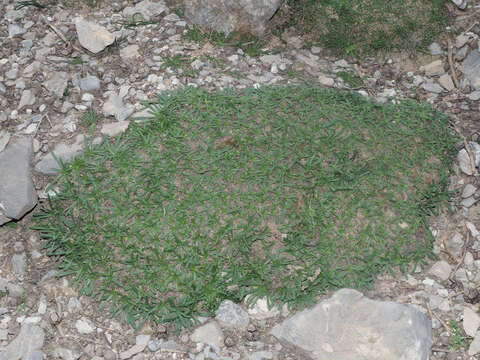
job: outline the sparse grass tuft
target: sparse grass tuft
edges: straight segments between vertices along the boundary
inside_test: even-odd
[[[57,258],[61,276],[71,275],[80,293],[96,298],[122,319],[138,326],[148,320],[157,323],[173,323],[178,328],[192,325],[195,314],[211,315],[225,298],[240,302],[248,293],[259,297],[268,295],[273,302],[286,303],[293,307],[309,305],[324,291],[341,287],[365,288],[383,271],[399,268],[405,271],[421,263],[431,252],[432,239],[425,218],[450,195],[446,190],[456,139],[448,125],[449,119],[429,106],[408,101],[381,105],[364,99],[356,93],[337,92],[306,85],[209,92],[192,88],[162,94],[148,104],[152,115],[150,121],[132,124],[122,136],[86,150],[69,165],[63,165],[55,184],[61,190],[35,218],[49,255]]]
[[[444,4],[448,0],[388,0],[288,0],[288,6],[283,8],[279,13],[276,20],[278,24],[272,31],[278,35],[288,28],[293,26],[306,36],[310,41],[318,43],[330,49],[338,55],[344,55],[364,56],[392,50],[409,50],[414,51],[423,49],[433,41],[435,36],[440,33],[448,22]]]
[[[90,107],[83,114],[81,118],[81,123],[85,126],[89,128],[94,128],[100,119],[98,115],[94,109]]]
[[[181,67],[191,61],[191,59],[189,56],[178,54],[177,54],[173,56],[166,56],[163,58],[163,62],[162,66],[165,68],[169,68],[173,70],[183,68]]]

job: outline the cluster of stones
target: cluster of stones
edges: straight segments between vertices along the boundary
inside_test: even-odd
[[[126,129],[132,119],[145,117],[141,103],[162,91],[192,86],[213,89],[254,87],[298,81],[291,73],[301,74],[323,86],[341,89],[349,88],[340,75],[345,70],[362,77],[365,85],[355,91],[380,103],[406,97],[426,100],[454,114],[478,111],[480,96],[480,58],[477,27],[454,38],[453,63],[448,61],[446,46],[434,43],[430,47],[431,59],[414,72],[404,73],[400,65],[389,59],[385,67],[370,58],[361,63],[329,58],[317,46],[306,50],[301,38],[289,31],[270,41],[264,55],[254,58],[239,49],[194,43],[185,38],[187,20],[171,12],[163,2],[145,0],[130,6],[108,4],[90,17],[66,8],[42,18],[34,8],[16,9],[5,0],[0,26],[0,42],[4,57],[0,59],[0,224],[20,219],[34,207],[39,199],[56,194],[46,186],[59,167],[53,155],[67,162],[81,152],[88,129],[80,121],[82,115],[90,106],[103,115],[93,141],[98,144],[104,136],[116,136]],[[98,320],[90,309],[90,300],[78,297],[65,281],[54,279],[55,272],[42,268],[42,278],[32,283],[25,280],[37,266],[48,263],[37,235],[27,236],[20,228],[12,233],[11,255],[0,257],[7,265],[0,278],[0,292],[5,294],[0,309],[0,359],[161,359],[250,359],[299,358],[288,349],[293,345],[315,359],[427,359],[433,341],[432,359],[452,359],[456,356],[477,356],[480,352],[480,318],[474,306],[480,285],[480,241],[477,229],[480,219],[477,176],[480,159],[479,139],[472,138],[460,152],[450,187],[461,194],[453,206],[457,210],[452,220],[440,216],[431,226],[435,239],[435,251],[441,258],[426,274],[419,272],[403,280],[388,278],[388,290],[379,290],[371,297],[387,297],[397,303],[371,301],[353,290],[342,290],[310,310],[291,316],[286,309],[268,309],[263,298],[252,309],[229,302],[222,303],[214,319],[198,319],[204,323],[191,333],[179,337],[155,334],[154,328],[137,336],[113,320]],[[455,319],[472,342],[465,350],[445,351],[454,332],[447,324]],[[136,13],[158,22],[131,30],[117,27]],[[175,55],[185,56],[190,61],[181,68],[165,68],[164,59]],[[67,46],[53,28],[65,37],[76,37],[80,43],[74,48]],[[109,54],[102,55],[121,38],[128,39]],[[395,286],[406,288],[401,295],[393,295]],[[377,323],[364,314],[381,316]],[[234,30],[241,21],[225,25]],[[282,47],[282,53],[267,53]],[[392,328],[392,338],[383,336]],[[453,69],[459,81],[455,85]]]

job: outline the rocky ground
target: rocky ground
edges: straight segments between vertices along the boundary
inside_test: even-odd
[[[397,54],[360,61],[330,57],[319,47],[306,47],[302,38],[289,31],[280,38],[269,36],[265,47],[266,55],[254,58],[237,48],[192,42],[184,36],[187,22],[161,2],[149,8],[127,3],[107,2],[93,9],[82,3],[57,5],[46,10],[30,6],[16,11],[14,2],[3,0],[0,6],[0,200],[0,223],[21,218],[0,228],[0,359],[226,359],[304,359],[305,355],[270,334],[270,329],[289,315],[286,310],[267,311],[261,302],[249,313],[232,304],[226,307],[227,321],[219,314],[214,322],[201,319],[205,324],[195,330],[174,334],[168,328],[146,325],[137,332],[113,319],[90,298],[82,296],[63,279],[55,279],[54,259],[47,257],[37,232],[30,229],[32,214],[45,202],[47,185],[52,181],[56,166],[50,151],[67,160],[82,150],[83,137],[93,129],[81,119],[85,111],[91,107],[102,115],[93,132],[99,142],[102,135],[113,136],[122,132],[134,116],[141,115],[141,101],[151,99],[160,91],[192,85],[210,89],[308,81],[335,88],[351,88],[379,102],[408,98],[427,101],[452,116],[452,125],[463,137],[449,187],[459,191],[450,207],[431,219],[430,227],[435,238],[435,251],[441,259],[407,277],[384,275],[367,294],[369,298],[413,305],[432,319],[433,341],[431,359],[480,359],[480,291],[480,217],[478,167],[480,160],[480,40],[480,2],[470,2],[466,11],[454,10],[457,18],[450,42],[439,40],[431,45],[427,54]],[[128,17],[137,12],[157,23],[128,28]],[[339,74],[349,71],[364,79],[363,84],[349,85]],[[18,179],[13,187],[6,187],[8,173]],[[169,67],[163,66],[166,57],[172,60]],[[15,185],[25,191],[15,192]]]

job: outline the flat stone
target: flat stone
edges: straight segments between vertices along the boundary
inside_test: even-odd
[[[459,164],[460,170],[465,174],[470,176],[473,174],[473,170],[471,164],[470,158],[466,149],[461,149],[457,155],[457,160]]]
[[[477,201],[477,198],[476,200],[473,196],[462,200],[460,203],[460,205],[466,208],[469,208],[474,205]]]
[[[108,136],[113,137],[118,135],[124,132],[128,127],[130,123],[129,121],[122,121],[120,122],[103,124],[101,129],[101,133]]]
[[[71,162],[73,158],[82,152],[83,148],[83,135],[78,135],[74,144],[59,143],[52,152],[48,153],[42,160],[37,163],[34,169],[38,172],[43,174],[50,175],[55,175],[59,172],[60,166],[54,156],[64,162]]]
[[[478,331],[475,336],[469,347],[468,351],[468,355],[473,356],[480,353],[480,331]]]
[[[479,329],[480,325],[480,315],[479,315],[469,307],[465,307],[463,313],[463,327],[466,334],[471,337],[474,337]]]
[[[79,41],[82,46],[93,53],[97,53],[103,50],[108,46],[112,44],[115,40],[115,36],[109,32],[103,27],[95,23],[86,20],[80,17],[76,17],[74,21]]]
[[[146,344],[136,344],[128,350],[120,353],[120,359],[123,360],[128,359],[141,352],[146,348]]]
[[[443,62],[440,60],[436,60],[426,65],[425,66],[425,75],[428,76],[435,76],[444,74]]]
[[[13,38],[23,34],[27,31],[24,28],[17,24],[9,24],[8,27],[8,34],[9,38]]]
[[[308,353],[313,360],[403,360],[407,359],[424,360],[428,359],[432,342],[432,331],[430,319],[416,308],[398,303],[374,301],[364,297],[359,291],[348,289],[343,289],[338,291],[330,298],[317,304],[314,308],[302,311],[272,328],[271,334],[280,339],[300,348]]]
[[[23,91],[21,97],[18,107],[19,110],[26,106],[30,106],[34,104],[35,104],[36,98],[34,94],[31,90],[28,89]]]
[[[476,89],[480,89],[480,50],[472,50],[463,62],[463,67],[465,76],[468,80],[472,87]]]
[[[149,342],[151,338],[151,335],[145,334],[141,334],[136,336],[136,345],[144,345],[146,346]]]
[[[462,192],[462,198],[467,198],[475,194],[475,193],[477,189],[474,185],[470,184],[467,184],[464,188]]]
[[[92,91],[100,89],[100,82],[99,78],[95,76],[88,75],[85,77],[80,79],[79,84],[80,87],[82,91]]]
[[[0,154],[0,212],[5,217],[12,219],[20,219],[37,204],[37,194],[34,188],[30,175],[30,163],[33,152],[33,146],[31,137],[21,137],[11,140],[5,149]],[[4,223],[0,221],[0,225]]]
[[[269,309],[267,298],[264,297],[259,299],[255,302],[254,306],[248,309],[247,311],[250,317],[257,320],[263,320],[275,317],[280,314],[279,309],[275,306]]]
[[[220,327],[216,321],[212,321],[195,329],[190,338],[194,342],[208,344],[213,344],[219,347],[223,347],[224,336],[222,331]]]
[[[13,69],[11,69],[6,72],[5,73],[5,77],[10,80],[14,80],[17,79],[19,72],[19,70],[15,68]]]
[[[44,330],[40,327],[36,325],[30,324],[22,324],[19,335],[6,347],[5,351],[0,352],[0,360],[15,360],[26,359],[31,358],[32,353],[36,352],[42,348],[44,343]]]
[[[428,50],[429,50],[431,55],[440,55],[444,52],[443,51],[441,47],[438,43],[434,42],[433,43],[429,45]]]
[[[428,274],[435,276],[439,278],[444,281],[448,279],[451,273],[452,269],[450,265],[447,262],[442,260],[435,263],[428,272]]]
[[[24,296],[25,291],[23,287],[20,285],[13,283],[8,283],[7,288],[9,296],[15,298],[20,298],[23,296]]]
[[[440,77],[438,80],[439,83],[445,90],[450,91],[454,90],[455,88],[455,86],[452,79],[449,74],[445,74],[441,76]]]
[[[89,320],[84,317],[83,317],[75,322],[75,326],[77,330],[80,334],[88,334],[92,333],[95,329],[95,327]]]
[[[476,167],[480,166],[480,144],[477,144],[479,143],[473,141],[469,141],[469,145],[471,149],[473,157],[474,157],[474,163]]]
[[[259,56],[259,60],[265,65],[270,66],[273,64],[277,64],[278,65],[282,63],[282,56],[277,54],[274,55],[270,54],[268,55],[264,55],[260,57]]]
[[[62,98],[66,89],[68,85],[69,77],[68,73],[64,72],[53,72],[48,79],[44,84],[45,88],[49,91],[54,94],[59,98]]]
[[[123,15],[126,17],[132,16],[137,13],[141,14],[145,20],[149,21],[154,17],[160,15],[168,10],[168,8],[163,1],[157,1],[153,2],[148,0],[145,0],[138,3],[133,7],[126,7],[123,11]]]
[[[322,74],[318,76],[318,79],[320,84],[324,86],[331,87],[333,86],[335,82],[333,78],[328,77]]]
[[[13,272],[18,275],[25,275],[26,272],[27,260],[25,252],[20,254],[15,254],[12,256],[11,263]]]
[[[129,45],[124,48],[120,49],[120,57],[124,60],[130,60],[136,58],[140,56],[139,50],[139,46],[135,44],[131,45]]]
[[[249,318],[247,312],[238,305],[229,300],[225,300],[224,299],[215,313],[215,320],[217,320],[219,324],[225,327],[230,328],[243,329],[247,327],[249,323]]]
[[[469,48],[469,46],[467,45],[465,45],[456,52],[455,56],[455,60],[459,61],[463,61],[467,55]]]
[[[480,100],[480,90],[477,90],[473,92],[467,95],[467,96],[470,100],[475,101]]]
[[[128,106],[124,105],[122,98],[118,95],[112,93],[104,104],[102,109],[104,116],[114,116],[116,120],[120,122],[124,121],[131,115],[132,115],[135,110],[134,106]]]
[[[470,37],[467,35],[462,34],[457,36],[455,42],[455,46],[457,49],[461,48],[469,41]]]
[[[442,93],[444,91],[442,87],[438,84],[434,82],[424,82],[422,85],[422,87],[425,91],[438,94]]]

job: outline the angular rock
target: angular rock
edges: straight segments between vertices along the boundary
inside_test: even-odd
[[[442,260],[435,263],[428,272],[428,273],[437,277],[444,281],[448,279],[452,270],[451,266],[445,261]]]
[[[15,254],[13,255],[11,260],[12,268],[13,272],[18,275],[25,275],[26,270],[27,262],[26,254],[24,252],[20,254]]]
[[[452,79],[449,74],[445,74],[441,76],[440,77],[438,80],[439,83],[445,90],[450,91],[454,90],[455,88],[455,86]]]
[[[477,198],[476,200],[473,196],[462,200],[460,203],[460,205],[466,208],[469,208],[474,205],[477,201]]]
[[[441,55],[443,52],[441,47],[438,43],[434,42],[433,43],[429,45],[428,50],[429,50],[431,55]]]
[[[328,87],[332,87],[333,86],[335,82],[333,78],[328,77],[322,74],[320,74],[318,79],[320,84]]]
[[[135,110],[133,106],[125,106],[121,97],[117,95],[112,93],[104,104],[103,107],[103,112],[104,116],[114,116],[117,121],[121,122],[126,120]]]
[[[139,344],[135,345],[128,350],[120,353],[120,359],[123,360],[128,359],[137,354],[141,352],[145,349],[146,345],[147,344]]]
[[[219,324],[225,327],[229,328],[244,329],[248,326],[249,322],[249,318],[247,312],[238,305],[229,300],[225,300],[224,299],[215,313],[215,320],[217,320]]]
[[[40,327],[36,325],[30,324],[22,324],[19,335],[6,347],[5,351],[0,352],[0,360],[15,360],[26,359],[31,358],[32,354],[36,352],[42,348],[44,343],[44,330]]]
[[[426,82],[422,84],[422,87],[425,91],[438,94],[442,93],[444,91],[442,87],[438,84],[433,82]]]
[[[103,27],[95,23],[86,20],[80,17],[76,17],[74,21],[79,41],[82,46],[93,53],[97,53],[103,50],[108,46],[112,44],[115,40],[115,36],[109,32]]]
[[[9,141],[10,142],[4,151],[0,152],[0,214],[5,218],[18,220],[35,206],[37,202],[37,194],[34,188],[30,175],[30,162],[33,152],[33,146],[31,137],[20,137]],[[0,225],[6,222],[0,219]]]
[[[95,76],[88,75],[84,78],[80,78],[79,85],[82,91],[91,91],[95,90],[100,89],[100,80]]]
[[[266,298],[261,298],[256,301],[253,307],[250,308],[249,307],[247,311],[250,316],[251,317],[258,320],[263,320],[274,317],[280,314],[280,312],[276,306],[274,306],[270,309],[268,305],[269,305]]]
[[[478,331],[475,336],[469,347],[468,351],[468,355],[473,356],[480,353],[480,331]]]
[[[467,184],[464,188],[462,192],[462,198],[468,198],[475,194],[477,188],[471,184]]]
[[[120,49],[120,57],[124,60],[130,60],[139,57],[140,55],[138,51],[139,50],[139,46],[135,44],[131,45],[129,45],[124,48]]]
[[[65,90],[67,87],[69,79],[69,77],[68,73],[64,72],[54,72],[48,79],[44,84],[45,88],[49,91],[56,95],[59,98],[63,97]]]
[[[185,16],[193,22],[194,24],[228,34],[234,31],[241,32],[248,32],[258,36],[264,33],[268,20],[274,15],[283,2],[283,0],[184,0],[185,12]]]
[[[467,0],[451,0],[459,9],[464,10],[466,9],[467,5]]]
[[[467,175],[471,176],[472,175],[474,170],[471,165],[470,158],[466,149],[461,149],[457,155],[457,159],[459,163],[460,170]]]
[[[166,12],[168,8],[163,1],[157,1],[153,2],[148,0],[145,0],[138,3],[133,7],[126,7],[123,11],[123,15],[126,17],[132,16],[137,13],[141,14],[145,20],[149,21],[154,17]]]
[[[9,38],[12,38],[23,34],[27,31],[24,28],[17,24],[9,24],[8,26],[8,30]]]
[[[475,101],[480,100],[480,90],[477,90],[473,92],[467,95],[467,96],[470,100]]]
[[[463,66],[464,72],[466,78],[475,89],[480,89],[480,50],[472,50],[463,62]]]
[[[471,149],[473,157],[474,157],[474,163],[476,167],[480,166],[480,144],[477,144],[479,143],[473,141],[469,141],[469,145]]]
[[[433,76],[440,75],[444,74],[443,62],[440,60],[436,60],[426,65],[425,66],[425,75],[428,76]]]
[[[308,352],[313,360],[407,360],[428,360],[432,343],[431,320],[417,309],[409,306],[392,302],[386,302],[374,301],[364,297],[360,292],[349,289],[343,289],[336,292],[331,298],[321,302],[311,309],[305,310],[277,325],[272,329],[271,334],[278,338],[286,341]]]
[[[55,158],[55,157],[60,160],[64,162],[70,162],[77,155],[82,152],[83,146],[83,135],[78,135],[74,144],[70,145],[71,144],[60,143],[56,146],[54,150],[48,154],[40,161],[36,165],[34,169],[38,172],[47,175],[55,175],[59,172],[60,166]]]
[[[474,311],[468,307],[465,307],[463,313],[463,327],[466,334],[471,337],[474,337],[479,329],[480,325],[480,315],[479,315]]]
[[[36,98],[33,92],[32,91],[27,89],[28,90],[24,90],[22,93],[18,107],[18,111],[19,110],[26,106],[30,106],[34,104],[36,100]]]
[[[213,344],[219,347],[223,346],[224,337],[223,333],[220,327],[216,321],[212,321],[195,329],[190,338],[194,342],[198,342],[208,344]]]
[[[80,334],[88,334],[92,333],[95,329],[95,325],[94,327],[89,320],[83,317],[82,318],[76,321],[75,326]]]

